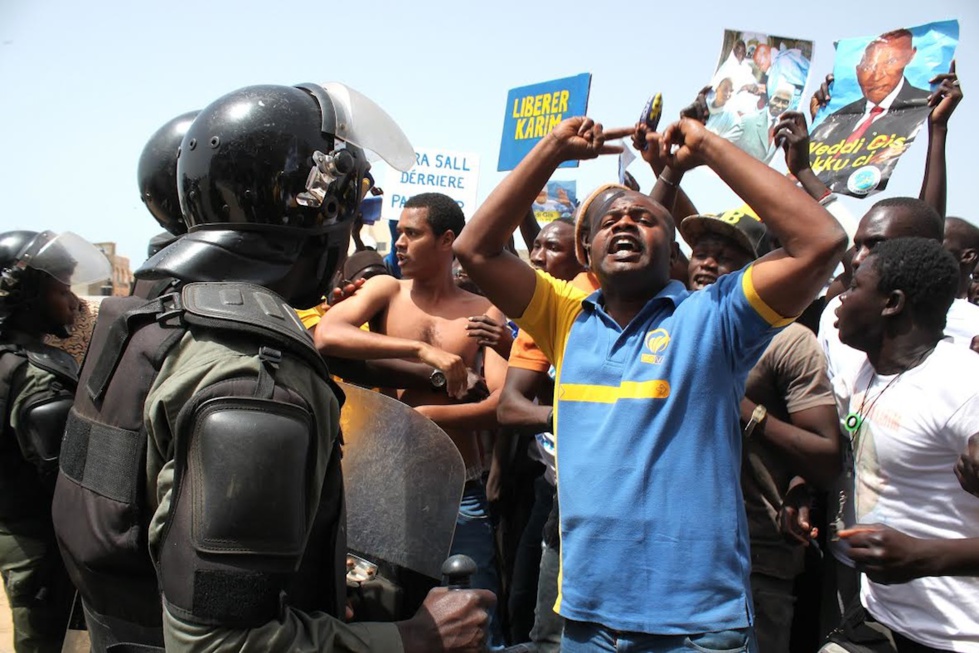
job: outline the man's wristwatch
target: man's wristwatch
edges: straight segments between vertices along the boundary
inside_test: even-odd
[[[430,383],[433,390],[440,390],[445,388],[447,381],[445,374],[442,370],[434,369],[430,376]]]
[[[751,417],[744,430],[743,433],[745,439],[750,439],[755,429],[764,422],[767,417],[767,410],[764,405],[758,404],[753,411]]]

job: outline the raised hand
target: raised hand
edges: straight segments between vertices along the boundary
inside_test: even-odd
[[[655,176],[659,176],[667,165],[662,156],[660,144],[662,136],[659,132],[649,130],[644,122],[638,122],[632,135],[632,144],[635,149],[639,151],[643,160],[649,164]]]
[[[930,80],[930,84],[939,84],[938,88],[928,97],[928,106],[932,107],[929,117],[929,124],[937,126],[946,126],[951,115],[964,96],[956,72],[956,63],[952,60],[949,73],[941,74]]]
[[[662,136],[660,144],[660,156],[668,166],[675,170],[682,171],[687,171],[704,163],[701,153],[705,141],[713,136],[700,121],[689,118],[682,118],[681,120],[667,127]]]
[[[707,96],[712,89],[712,86],[706,86],[701,89],[693,102],[685,107],[680,112],[680,118],[691,118],[705,124],[709,116],[709,111],[707,101]]]
[[[820,86],[810,99],[810,119],[814,119],[819,109],[827,105],[831,99],[830,87],[834,80],[833,74],[828,74]]]
[[[780,117],[774,128],[773,138],[776,145],[784,149],[788,170],[797,177],[800,171],[810,168],[809,137],[806,120],[803,114],[797,111],[786,111]]]
[[[562,160],[583,160],[595,158],[603,154],[617,154],[622,152],[623,148],[618,145],[606,144],[606,141],[612,141],[629,136],[634,132],[632,127],[617,128],[605,131],[602,125],[586,117],[573,117],[563,121],[550,132],[547,137],[556,141]]]

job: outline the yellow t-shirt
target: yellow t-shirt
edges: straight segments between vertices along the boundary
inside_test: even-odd
[[[298,309],[295,311],[306,329],[310,329],[316,326],[329,308],[329,305],[324,302],[310,309]]]

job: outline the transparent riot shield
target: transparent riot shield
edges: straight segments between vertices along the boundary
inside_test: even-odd
[[[442,565],[449,553],[465,481],[465,465],[455,445],[442,429],[406,405],[375,392],[341,383],[347,398],[340,417],[344,441],[342,464],[347,506],[347,542],[352,552],[422,574],[432,579],[440,579]]]

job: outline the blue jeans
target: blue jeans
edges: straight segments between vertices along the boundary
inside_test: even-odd
[[[566,620],[561,649],[562,653],[594,653],[599,652],[622,653],[688,653],[693,650],[708,653],[758,653],[752,628],[698,634],[673,636],[618,632],[598,624]]]
[[[468,481],[465,486],[451,548],[450,555],[464,554],[470,557],[477,565],[477,572],[472,579],[472,588],[491,590],[499,597],[500,589],[495,544],[494,529],[489,516],[488,503],[482,481]],[[488,643],[490,650],[502,649],[505,645],[501,624],[498,612],[499,606],[491,615]]]

